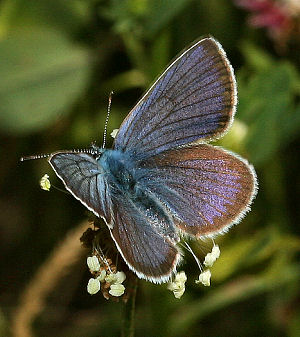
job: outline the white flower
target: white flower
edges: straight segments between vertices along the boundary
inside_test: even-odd
[[[175,297],[175,298],[179,299],[181,298],[185,291],[185,286],[181,287],[177,288],[179,289],[175,289],[174,288],[173,293]]]
[[[126,278],[126,276],[124,272],[120,271],[116,273],[116,279],[115,283],[119,283],[120,284],[124,282]]]
[[[121,271],[115,273],[111,273],[105,276],[105,278],[104,278],[107,283],[110,283],[110,287],[109,294],[113,296],[117,296],[118,297],[123,295],[125,290],[125,288],[123,284],[122,283],[126,278],[126,276],[124,272],[119,272]]]
[[[220,250],[218,245],[214,245],[212,249],[211,253],[209,253],[205,256],[204,265],[207,267],[211,267],[218,258],[219,258],[220,254]]]
[[[88,293],[92,295],[97,293],[100,290],[101,286],[99,280],[92,278],[91,279],[90,278],[88,282],[87,289]]]
[[[216,258],[216,259],[220,257],[220,250],[218,245],[214,245],[212,249],[212,253]]]
[[[50,175],[46,174],[40,179],[40,187],[44,190],[49,191],[51,186],[50,179],[49,181],[49,176]]]
[[[115,129],[110,133],[112,134],[110,134],[112,138],[115,138],[119,130],[120,129]]]
[[[211,273],[209,269],[206,270],[201,273],[200,272],[199,279],[194,282],[196,283],[201,283],[205,286],[210,286],[210,283]]]
[[[126,276],[124,272],[119,272],[115,273],[111,273],[109,274],[105,277],[105,281],[111,284],[121,284],[126,278]]]
[[[167,287],[170,291],[172,291],[175,297],[179,299],[183,294],[185,290],[185,283],[187,279],[186,275],[184,271],[181,271],[175,275],[175,279],[174,281],[169,283]]]
[[[117,284],[112,284],[110,287],[109,293],[110,295],[118,297],[123,295],[125,290],[125,289],[124,285],[123,285],[119,283],[115,283]]]
[[[175,277],[175,282],[179,282],[184,284],[187,280],[187,277],[184,271],[180,271],[182,272],[177,273]]]
[[[116,279],[116,274],[114,273],[109,273],[111,274],[107,274],[105,278],[105,280],[107,283],[114,284],[117,278]]]
[[[87,264],[91,272],[96,272],[100,270],[100,263],[98,257],[94,255],[95,256],[88,257],[87,260]]]
[[[106,272],[104,269],[100,271],[100,275],[97,277],[97,281],[98,280],[101,282],[105,281],[106,273]]]

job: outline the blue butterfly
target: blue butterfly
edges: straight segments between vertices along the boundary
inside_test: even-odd
[[[94,145],[87,151],[61,151],[51,154],[48,160],[57,175],[71,194],[96,215],[104,219],[120,254],[129,267],[138,277],[157,283],[167,282],[181,259],[181,254],[177,246],[181,236],[186,235],[194,238],[211,237],[218,233],[225,232],[234,224],[238,223],[248,210],[256,192],[257,186],[255,171],[246,160],[224,149],[206,144],[224,135],[232,124],[237,102],[237,89],[233,70],[220,44],[212,38],[204,38],[185,50],[160,76],[126,117],[117,133],[112,149],[99,148]]]

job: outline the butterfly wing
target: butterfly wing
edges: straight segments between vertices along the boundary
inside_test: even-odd
[[[233,224],[239,222],[249,208],[257,189],[256,175],[253,168],[243,159],[222,149],[205,144],[189,146],[170,150],[141,162],[139,181],[144,184],[146,188],[152,191],[161,201],[165,203],[170,212],[175,216],[177,227],[185,233],[198,237],[203,236],[210,236],[225,231]]]
[[[206,38],[197,42],[179,56],[164,72],[146,93],[124,120],[115,139],[114,148],[133,152],[137,155],[147,157],[169,149],[200,140],[205,141],[217,138],[225,133],[232,121],[237,100],[236,95],[236,85],[233,71],[220,44],[211,38]]]
[[[132,185],[127,186],[131,192],[125,192],[125,187],[119,182],[119,188],[123,188],[123,194],[112,192],[112,185],[99,164],[91,155],[84,153],[59,152],[52,155],[49,159],[50,164],[72,194],[97,215],[105,218],[118,248],[127,264],[138,276],[158,283],[167,281],[180,260],[180,254],[175,245],[179,239],[173,224],[185,233],[198,237],[212,235],[225,230],[231,225],[238,222],[248,209],[256,190],[256,178],[253,168],[244,160],[224,150],[204,144],[196,145],[219,137],[225,133],[232,122],[236,104],[236,86],[233,71],[220,44],[210,37],[197,42],[176,59],[158,79],[125,119],[121,126],[115,139],[114,145],[120,159],[122,154],[126,154],[126,159],[122,165],[129,160],[134,161],[134,167],[129,173],[134,175],[133,186],[137,185],[141,187],[146,196],[152,195],[154,201],[145,208],[145,200],[131,191]]]
[[[48,161],[57,175],[63,182],[67,190],[77,199],[98,216],[105,218],[108,224],[111,220],[111,211],[110,213],[111,203],[106,192],[108,187],[101,168],[93,156],[85,153],[75,153],[65,151],[52,154],[49,158]]]
[[[84,153],[56,152],[48,160],[57,175],[63,182],[67,190],[83,204],[97,215],[105,219],[118,249],[128,266],[140,277],[157,283],[166,282],[170,277],[180,259],[180,254],[175,245],[179,239],[171,219],[162,212],[162,205],[157,206],[156,200],[149,199],[146,195],[134,194],[131,199],[121,186],[116,191],[110,183],[110,174],[104,174],[101,166],[91,155]],[[160,211],[151,211],[157,207],[160,207]],[[145,202],[147,207],[143,207]]]
[[[122,200],[114,200],[113,203],[114,224],[111,230],[111,234],[123,258],[131,270],[132,270],[140,277],[156,283],[160,283],[168,281],[171,275],[175,270],[180,258],[180,254],[175,245],[178,240],[176,237],[171,238],[162,234],[155,230],[156,225],[155,220],[148,217],[138,208],[134,202],[123,197]]]

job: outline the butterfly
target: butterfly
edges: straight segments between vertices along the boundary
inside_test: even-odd
[[[221,45],[214,38],[205,38],[198,41],[184,51],[167,68],[130,112],[122,123],[114,140],[112,149],[101,148],[94,145],[89,149],[80,151],[60,151],[49,155],[48,161],[57,175],[71,194],[96,215],[104,219],[119,252],[128,266],[138,277],[157,283],[167,282],[175,271],[182,257],[178,244],[182,236],[186,235],[192,238],[212,237],[219,233],[225,232],[234,224],[238,223],[248,210],[257,190],[257,181],[254,169],[246,160],[231,152],[207,143],[224,135],[232,124],[237,104],[237,89],[233,70]]]

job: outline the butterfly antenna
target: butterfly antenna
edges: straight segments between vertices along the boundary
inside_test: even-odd
[[[114,93],[115,92],[111,91],[109,96],[109,100],[108,105],[107,114],[105,122],[104,130],[103,143],[102,148],[105,148],[106,143],[107,129],[108,122],[111,108],[112,96]]]
[[[20,160],[21,162],[29,160],[42,159],[47,158],[52,154],[39,154],[37,155],[33,155],[21,157]]]

